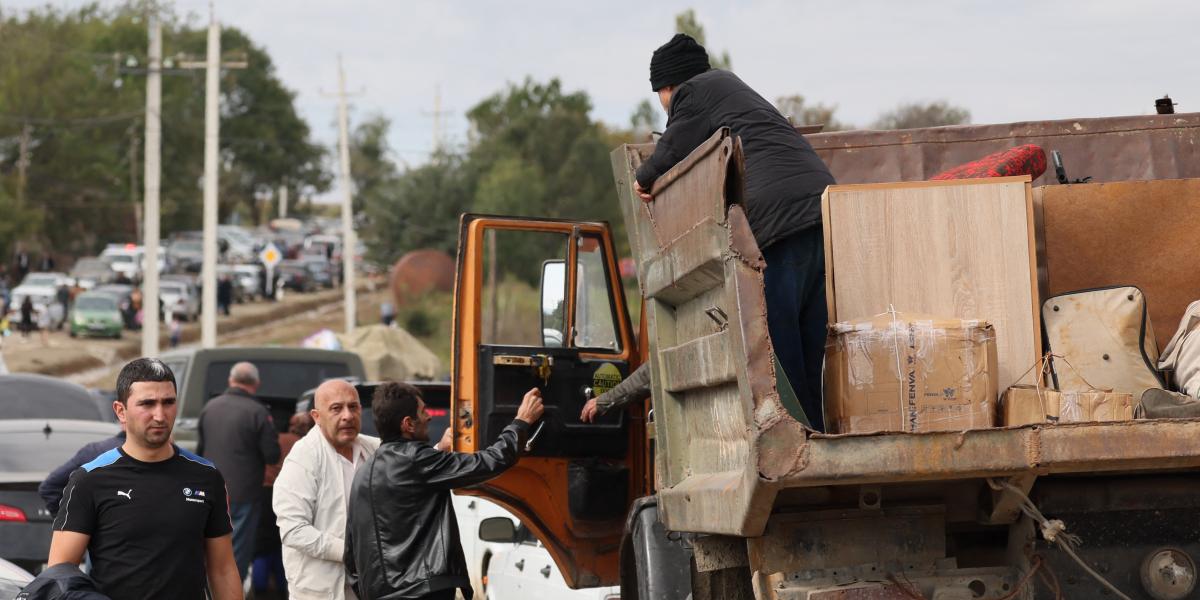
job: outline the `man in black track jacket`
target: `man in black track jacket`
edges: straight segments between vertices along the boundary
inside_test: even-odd
[[[678,34],[652,54],[650,70],[651,85],[668,114],[667,126],[653,153],[637,170],[635,189],[644,201],[651,202],[654,182],[723,126],[741,139],[745,160],[744,211],[767,265],[764,276],[769,331],[776,355],[813,426],[823,431],[821,377],[827,322],[824,271],[824,256],[820,198],[826,187],[836,182],[825,164],[779,111],[731,72],[710,68],[707,54],[703,47],[686,34]]]
[[[383,442],[372,458],[356,472],[351,490],[346,528],[344,560],[348,577],[360,600],[427,599],[453,599],[457,588],[470,600],[472,592],[449,490],[477,484],[497,476],[515,464],[529,427],[541,417],[543,408],[540,392],[535,388],[526,393],[515,420],[502,431],[497,441],[487,449],[473,454],[450,452],[451,429],[436,446],[429,446],[428,425],[431,419],[418,390],[408,384],[389,382],[378,386],[371,402],[374,419]]]

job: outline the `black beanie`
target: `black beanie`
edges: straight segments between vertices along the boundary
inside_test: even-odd
[[[654,51],[650,65],[650,80],[653,92],[664,87],[681,84],[689,79],[710,69],[709,59],[706,50],[694,38],[679,32],[671,40]]]

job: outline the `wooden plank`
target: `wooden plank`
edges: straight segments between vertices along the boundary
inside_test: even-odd
[[[1200,252],[1200,236],[1196,227],[1200,222],[1200,179],[1180,179],[1049,186],[1041,187],[1045,242],[1045,261],[1049,295],[1055,295],[1076,290],[1115,285],[1135,285],[1144,292],[1160,350],[1173,335],[1187,305],[1200,297],[1200,270],[1196,262]]]
[[[830,186],[825,202],[827,277],[831,321],[843,321],[874,316],[894,307],[898,311],[938,316],[988,320],[996,328],[1000,390],[1015,384],[1040,355],[1041,342],[1032,199],[1027,176],[964,181]],[[1032,384],[1033,374],[1022,379]]]

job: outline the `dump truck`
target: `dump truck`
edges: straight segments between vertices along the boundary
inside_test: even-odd
[[[621,584],[622,598],[878,599],[1194,598],[1200,547],[1200,419],[1171,419],[1051,424],[913,433],[825,434],[809,429],[771,354],[762,281],[764,263],[741,206],[744,170],[739,139],[721,131],[655,182],[651,204],[634,194],[634,170],[653,150],[653,144],[624,145],[611,154],[615,183],[637,276],[636,292],[623,286],[613,230],[607,223],[467,214],[461,220],[454,303],[452,397],[456,451],[472,452],[487,447],[514,416],[525,389],[541,387],[547,408],[520,463],[498,478],[461,492],[486,497],[513,512],[542,541],[572,588]],[[921,180],[955,164],[1024,142],[1063,149],[1069,170],[1093,176],[1092,183],[1057,184],[1052,173],[1036,182],[1046,189],[1200,177],[1200,114],[807,136],[841,182]],[[589,423],[578,419],[582,406],[646,361],[651,367],[651,397]],[[1053,228],[1089,227],[1038,205],[1038,288],[1043,299],[1056,279],[1074,282],[1070,260],[1056,262],[1041,236]],[[532,302],[514,293],[508,270],[537,285],[540,296]],[[1195,274],[1169,287],[1200,296]],[[1200,186],[1170,207],[1200,207]],[[1194,211],[1177,215],[1147,214],[1145,219],[1198,221]]]

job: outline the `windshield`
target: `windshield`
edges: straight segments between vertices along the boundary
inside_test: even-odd
[[[202,243],[197,241],[179,241],[172,244],[171,249],[173,251],[196,252],[202,252]]]
[[[185,295],[185,288],[182,286],[170,284],[160,283],[160,293],[162,294]]]
[[[73,271],[77,273],[89,273],[104,272],[109,270],[108,266],[105,262],[98,259],[80,260],[74,267]]]
[[[87,311],[117,310],[116,300],[110,296],[104,295],[95,295],[93,296],[81,296],[76,299],[75,306],[76,310]]]
[[[134,262],[133,256],[128,255],[109,255],[108,260],[115,263],[130,263]]]
[[[54,276],[42,275],[29,275],[24,281],[24,285],[35,286],[56,286],[56,279]]]

